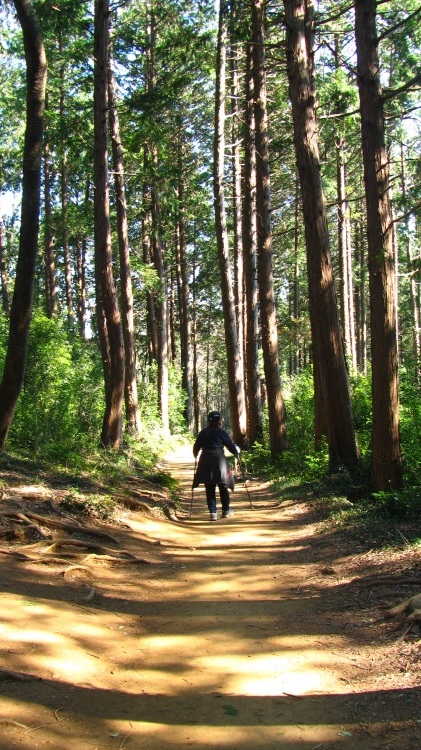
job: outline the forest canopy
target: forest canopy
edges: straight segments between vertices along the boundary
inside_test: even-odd
[[[0,433],[2,444],[61,458],[94,445],[120,450],[127,441],[153,445],[173,434],[198,433],[211,409],[218,409],[253,467],[274,466],[278,475],[306,476],[345,471],[376,492],[394,492],[420,484],[420,265],[421,9],[416,2],[357,0],[353,3],[220,0],[219,6],[200,0],[131,0],[117,4],[79,0],[19,0],[0,4],[2,65],[0,71],[0,262],[1,284],[0,337]],[[28,184],[28,136],[34,123],[39,127],[38,182],[34,176],[32,199],[26,200]],[[39,84],[44,54],[48,64],[44,94]],[[32,108],[31,85],[40,101],[36,116]],[[28,261],[29,230],[33,236],[32,260]]]

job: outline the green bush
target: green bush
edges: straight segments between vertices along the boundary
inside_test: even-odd
[[[9,435],[10,445],[27,450],[64,458],[70,453],[81,450],[83,445],[99,438],[104,406],[102,368],[96,344],[82,341],[78,336],[69,336],[58,319],[48,319],[42,311],[38,310],[34,314],[30,330],[26,370],[24,382]]]

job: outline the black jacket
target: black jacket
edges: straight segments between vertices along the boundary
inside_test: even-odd
[[[196,458],[200,451],[202,450],[193,482],[193,487],[197,487],[201,484],[225,484],[229,489],[234,490],[234,476],[232,470],[228,461],[224,454],[224,446],[234,455],[238,456],[238,450],[227,432],[220,428],[207,427],[200,432],[193,447],[193,453]]]

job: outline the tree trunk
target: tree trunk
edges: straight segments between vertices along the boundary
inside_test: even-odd
[[[151,192],[152,206],[152,241],[154,264],[160,283],[159,292],[156,299],[157,331],[158,335],[158,400],[162,424],[165,431],[169,431],[169,405],[168,401],[169,391],[168,356],[167,297],[167,282],[164,264],[163,251],[163,244],[161,236],[159,195],[156,183],[158,167],[158,154],[154,146],[152,155],[154,170],[153,183]]]
[[[120,448],[122,437],[122,410],[124,390],[124,350],[122,330],[112,269],[112,259],[108,183],[108,78],[109,8],[108,0],[96,0],[95,5],[94,36],[94,79],[95,83],[94,94],[94,227],[95,253],[95,271],[98,321],[100,328],[104,319],[108,343],[108,352],[105,347],[103,337],[100,338],[104,373],[106,402],[101,437],[103,447],[116,449]]]
[[[191,339],[190,308],[188,274],[186,250],[184,181],[183,147],[181,127],[180,126],[178,142],[178,224],[179,272],[180,326],[182,381],[182,387],[186,395],[184,417],[188,428],[192,429],[192,362]]]
[[[147,267],[152,267],[153,263],[151,259],[151,221],[150,198],[150,193],[148,185],[145,180],[142,190],[142,245],[143,261]],[[149,346],[149,362],[158,361],[158,335],[156,322],[154,300],[152,292],[147,289],[146,292],[147,318],[147,323]],[[145,146],[144,163],[145,175],[148,169],[148,158],[147,149]]]
[[[326,421],[330,464],[331,469],[344,465],[350,470],[354,470],[358,462],[358,454],[352,418],[349,385],[336,305],[324,195],[321,178],[315,103],[313,4],[307,0],[284,0],[286,15],[286,47],[288,76],[293,118],[295,147],[302,194],[306,242],[315,386],[320,382],[321,394]]]
[[[135,340],[134,331],[133,296],[130,263],[124,172],[123,157],[117,108],[112,56],[110,54],[109,69],[109,105],[114,175],[114,181],[117,215],[117,230],[119,254],[121,298],[122,322],[122,330],[124,343],[125,363],[125,382],[124,389],[125,407],[127,428],[130,433],[140,432],[140,417],[137,392]]]
[[[242,225],[241,155],[241,127],[239,98],[240,94],[240,73],[239,69],[240,61],[239,43],[237,29],[239,12],[237,6],[237,0],[231,0],[230,7],[230,61],[231,83],[231,133],[232,181],[233,185],[232,196],[233,224],[234,288],[234,301],[236,313],[236,320],[240,367],[244,371],[244,271]]]
[[[9,317],[10,313],[10,309],[7,279],[5,255],[5,250],[4,229],[2,216],[0,216],[0,277],[1,289],[2,309],[6,317]]]
[[[76,259],[77,267],[77,286],[78,290],[77,303],[77,314],[82,338],[86,339],[86,264],[87,246],[88,242],[86,229],[84,229],[81,237],[77,244],[77,255]],[[90,188],[90,179],[88,175],[86,186],[84,202],[84,218],[86,223],[86,216],[89,204]]]
[[[273,284],[271,212],[269,150],[269,140],[266,85],[264,19],[265,21],[265,3],[261,0],[252,0],[252,22],[253,54],[256,148],[256,189],[257,229],[257,269],[259,292],[262,345],[267,396],[271,453],[275,456],[287,448],[285,420],[285,408],[281,390],[276,309]]]
[[[215,109],[214,177],[214,196],[216,229],[221,288],[228,370],[228,383],[233,439],[239,446],[243,447],[246,436],[246,418],[244,392],[244,384],[239,352],[235,310],[232,286],[224,196],[225,106],[226,47],[227,29],[227,9],[226,0],[221,0],[219,15]]]
[[[244,150],[245,157],[244,170],[243,244],[245,283],[247,336],[246,334],[246,373],[247,395],[247,441],[252,445],[262,437],[262,414],[260,372],[258,357],[259,327],[258,322],[258,294],[256,268],[256,161],[254,131],[254,105],[252,59],[252,48],[250,43],[247,47],[247,55],[245,81],[245,111],[244,115],[245,123]]]
[[[362,145],[367,213],[368,264],[369,272],[371,337],[372,373],[372,406],[373,416],[372,439],[373,460],[371,478],[374,491],[388,491],[400,488],[402,483],[402,462],[400,446],[398,374],[395,299],[395,284],[389,194],[389,165],[385,145],[383,104],[381,90],[377,49],[376,0],[355,0],[355,31],[357,51],[357,67],[360,102]]]
[[[33,283],[38,246],[42,141],[47,65],[42,39],[32,6],[29,0],[13,0],[22,30],[26,62],[26,123],[23,162],[21,219],[19,250],[11,310],[9,336],[6,357],[0,389],[0,451],[4,447],[22,386],[26,364],[28,336],[32,310]]]
[[[193,399],[194,429],[197,434],[199,430],[200,418],[199,381],[198,376],[197,335],[197,319],[196,296],[196,242],[195,229],[194,232],[193,264],[192,275],[192,318],[193,358]]]
[[[52,210],[51,205],[50,180],[49,145],[47,135],[47,129],[45,129],[44,136],[43,156],[44,188],[44,255],[45,277],[45,295],[46,313],[48,318],[52,318],[57,311],[57,296],[55,272],[54,243],[52,224]]]
[[[64,135],[65,111],[65,64],[63,63],[60,68],[60,124],[62,132],[61,137],[61,180],[62,232],[63,254],[65,277],[66,303],[69,320],[73,320],[73,306],[72,279],[69,244],[68,209],[67,166],[67,153]],[[60,28],[59,35],[59,45],[60,55],[64,57],[62,41],[62,32]]]

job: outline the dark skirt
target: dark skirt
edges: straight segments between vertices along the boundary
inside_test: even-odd
[[[225,484],[230,490],[234,490],[234,475],[230,465],[225,455],[223,450],[208,450],[204,449],[201,453],[193,482],[193,487],[197,487],[201,484]]]

